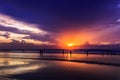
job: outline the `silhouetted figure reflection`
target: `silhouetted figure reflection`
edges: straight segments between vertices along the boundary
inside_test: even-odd
[[[69,53],[69,57],[71,60],[72,55],[72,51],[70,49]]]

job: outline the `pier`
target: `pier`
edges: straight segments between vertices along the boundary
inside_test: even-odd
[[[120,50],[118,49],[76,49],[72,50],[64,49],[32,49],[34,50],[30,49],[0,49],[1,52],[21,52],[25,53],[29,52],[40,53],[40,55],[43,55],[45,53],[63,53],[63,55],[67,53],[73,54],[74,53],[84,53],[88,55],[89,54],[94,54],[92,53],[97,54],[103,54],[101,55],[108,54],[115,55],[116,54],[120,54]]]

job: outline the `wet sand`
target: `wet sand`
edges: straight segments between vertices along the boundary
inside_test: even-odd
[[[41,56],[40,54],[30,53],[31,54],[21,53],[1,53],[0,56],[0,78],[3,80],[120,80],[120,56],[114,55],[97,55],[95,54],[96,55],[75,54],[69,55],[71,54],[45,54]]]
[[[80,63],[64,61],[59,61],[43,60],[26,59],[21,59],[5,58],[0,58],[0,76],[12,79],[23,80],[120,80],[120,67],[116,66],[112,66],[100,65],[94,64]]]

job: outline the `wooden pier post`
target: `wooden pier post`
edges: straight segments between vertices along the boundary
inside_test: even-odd
[[[87,55],[88,57],[88,51],[86,51]]]
[[[43,56],[43,50],[38,51],[40,52],[40,56]]]
[[[63,50],[62,52],[64,56],[65,51]]]
[[[25,51],[26,50],[22,50],[23,54]]]
[[[104,51],[102,51],[102,57],[104,55]]]

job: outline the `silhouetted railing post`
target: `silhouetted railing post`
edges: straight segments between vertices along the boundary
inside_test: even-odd
[[[87,57],[88,55],[88,51],[86,51]]]
[[[102,57],[104,55],[104,51],[102,51]]]
[[[22,50],[23,54],[25,51],[26,50]]]
[[[38,51],[40,52],[40,56],[43,56],[43,50]]]
[[[62,52],[64,56],[65,51],[63,50]]]

